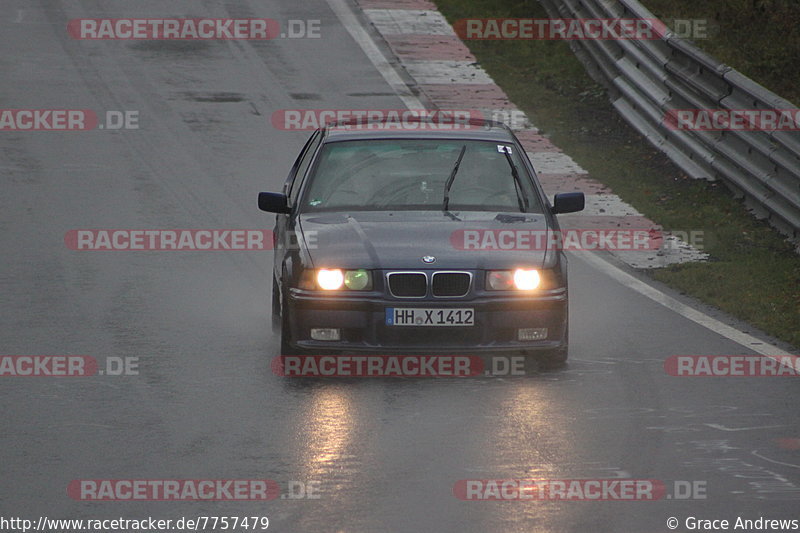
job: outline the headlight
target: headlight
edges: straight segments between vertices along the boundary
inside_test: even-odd
[[[328,291],[334,291],[344,288],[355,291],[370,290],[372,287],[372,280],[370,272],[364,269],[350,270],[344,271],[340,269],[319,269],[316,274],[316,284],[318,288]]]
[[[536,289],[540,283],[540,276],[538,271],[534,269],[527,270],[523,269],[517,269],[514,273],[513,278],[515,287],[519,290],[523,290],[527,291]]]
[[[361,269],[357,270],[349,270],[344,273],[344,284],[348,289],[355,290],[363,290],[371,288],[371,278],[368,271]]]
[[[541,279],[538,269],[518,269],[513,271],[491,271],[487,272],[486,285],[487,290],[514,290],[529,291],[537,289],[540,285]]]
[[[511,271],[489,271],[487,274],[486,288],[489,290],[514,290],[513,275]]]
[[[324,290],[337,290],[341,288],[344,282],[344,277],[342,271],[339,269],[320,269],[317,274],[317,283],[320,288]]]

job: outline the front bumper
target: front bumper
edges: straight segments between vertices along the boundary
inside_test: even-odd
[[[540,295],[488,296],[451,300],[395,300],[372,296],[324,295],[315,292],[292,289],[287,294],[288,325],[290,329],[290,346],[310,354],[334,352],[343,353],[417,354],[514,353],[562,348],[566,346],[566,329],[568,309],[566,288]],[[388,326],[385,322],[386,307],[445,308],[472,308],[475,312],[475,324],[471,326],[449,327]],[[311,328],[340,328],[342,333],[340,341],[319,341],[310,339]],[[535,341],[517,341],[517,330],[521,328],[548,328],[546,339]]]

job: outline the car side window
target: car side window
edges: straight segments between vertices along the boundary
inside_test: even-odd
[[[312,136],[307,143],[302,153],[294,165],[292,170],[293,174],[291,182],[288,186],[289,188],[287,192],[290,205],[294,205],[299,190],[299,186],[308,168],[319,145],[321,139],[321,135],[318,130]]]

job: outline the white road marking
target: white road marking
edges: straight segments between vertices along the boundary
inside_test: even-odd
[[[344,27],[362,49],[378,71],[399,97],[408,109],[426,109],[422,103],[409,89],[407,85],[383,55],[368,33],[361,25],[359,21],[344,0],[327,0],[329,5]]]
[[[730,428],[726,426],[719,424],[705,423],[706,426],[723,431],[731,432],[746,431],[761,429],[768,429],[784,427],[783,425],[757,426],[752,427]]]
[[[730,451],[738,450],[742,448],[730,446],[729,441],[726,439],[722,440],[706,440],[690,441],[690,444],[694,446],[697,449],[701,450],[706,453],[714,453],[721,452],[724,454]]]
[[[695,432],[702,431],[698,428],[686,427],[678,427],[672,426],[674,427],[664,426],[648,426],[644,429],[651,430],[655,430],[662,431],[667,433],[678,432]]]
[[[793,355],[776,346],[743,332],[683,303],[638,279],[602,258],[598,253],[581,253],[580,258],[592,266],[608,275],[623,285],[633,290],[688,319],[742,346],[759,354],[775,359],[780,363],[779,356]]]
[[[775,346],[753,336],[740,331],[681,302],[643,282],[593,253],[584,253],[582,259],[627,287],[674,311],[684,317],[748,349],[765,356],[778,356],[793,355]],[[420,109],[424,108],[419,99],[412,94],[394,69],[384,57],[344,0],[327,0],[330,7],[379,72],[409,109]],[[540,157],[533,152],[532,160]],[[585,171],[575,164],[581,171]]]
[[[455,32],[442,14],[438,11],[424,10],[380,9],[365,9],[364,12],[382,35],[401,34],[448,35],[455,36]]]
[[[763,460],[767,461],[771,463],[787,466],[800,469],[800,465],[793,464],[770,459],[758,453],[758,449],[751,452],[751,454]]]

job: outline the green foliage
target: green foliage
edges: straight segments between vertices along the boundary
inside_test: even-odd
[[[790,0],[643,0],[644,4],[658,17],[666,21],[677,19],[706,19],[711,30],[707,39],[694,39],[695,44],[719,60],[733,67],[771,90],[780,96],[795,103],[800,101],[800,1]]]

